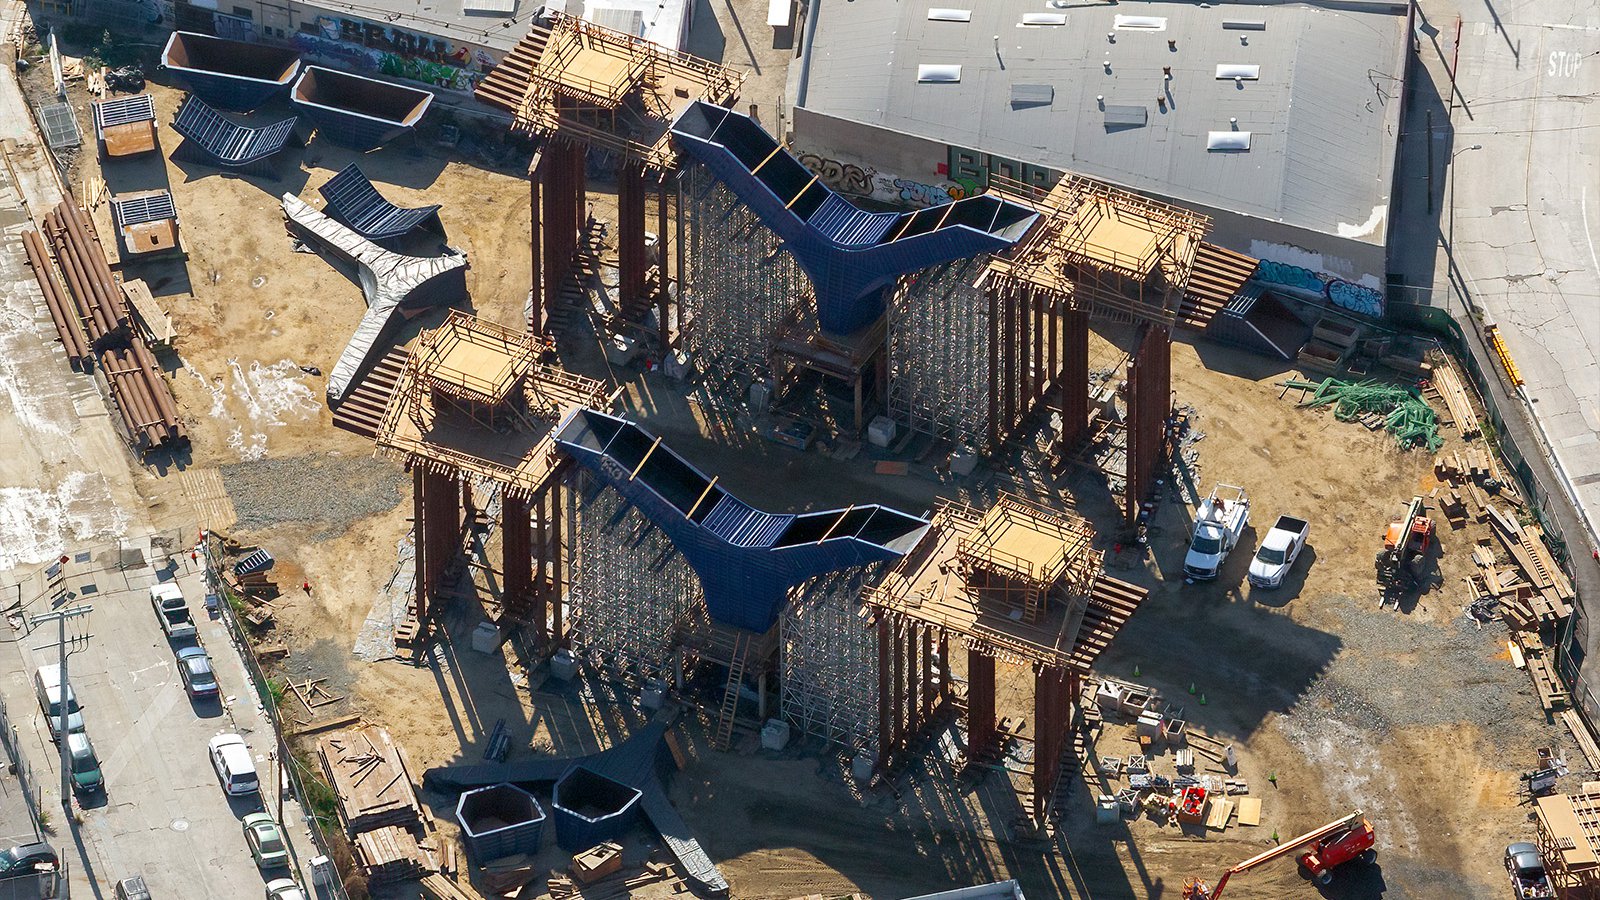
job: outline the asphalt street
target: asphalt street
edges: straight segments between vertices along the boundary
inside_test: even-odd
[[[109,885],[131,873],[142,873],[155,896],[205,898],[263,895],[265,879],[245,847],[239,819],[263,806],[277,815],[273,736],[223,622],[205,613],[203,575],[186,551],[170,556],[134,542],[145,564],[122,571],[115,550],[77,555],[67,568],[68,597],[54,604],[59,609],[88,603],[93,611],[67,623],[68,675],[82,707],[86,727],[100,757],[107,788],[103,795],[81,799],[81,826],[62,825],[58,758],[33,691],[32,672],[59,657],[58,628],[50,622],[20,634],[11,653],[0,652],[0,690],[44,793],[43,808],[53,812],[54,844],[71,858],[75,841],[86,851],[74,863],[71,882],[109,894]],[[222,690],[222,700],[190,700],[177,676],[173,643],[164,636],[147,596],[150,583],[175,579],[189,599],[199,627],[201,644],[211,653]],[[217,733],[239,732],[249,742],[262,785],[261,794],[231,799],[223,793],[207,756],[207,741]],[[284,808],[285,827],[304,863],[311,844],[297,805],[289,801]],[[23,618],[51,610],[48,595],[25,607]]]
[[[1600,3],[1547,0],[1476,2],[1431,5],[1433,22],[1449,36],[1456,28],[1450,8],[1460,17],[1455,94],[1447,132],[1435,136],[1439,156],[1452,164],[1450,218],[1445,222],[1459,285],[1502,333],[1525,384],[1522,393],[1569,489],[1578,499],[1591,535],[1600,527],[1600,243],[1600,109],[1593,101],[1600,89]],[[1573,541],[1576,555],[1588,555],[1590,540]]]

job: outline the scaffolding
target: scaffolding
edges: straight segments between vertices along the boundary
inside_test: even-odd
[[[708,372],[729,372],[741,369],[764,369],[769,363],[772,345],[779,332],[816,323],[809,280],[775,234],[734,193],[713,176],[704,165],[695,164],[683,170],[684,225],[688,239],[688,264],[681,316],[685,346]]]
[[[568,565],[571,579],[569,596],[577,654],[602,671],[624,680],[657,678],[672,680],[675,642],[679,631],[689,620],[700,595],[699,579],[665,534],[617,493],[580,468],[566,494],[568,520],[577,523],[575,541],[568,548]]]
[[[780,619],[781,709],[784,718],[805,732],[853,749],[871,748],[876,744],[878,662],[875,635],[862,615],[861,594],[864,585],[875,581],[882,565],[831,573],[798,588]]]
[[[975,283],[987,268],[987,256],[946,264],[901,280],[890,306],[888,334],[888,408],[890,417],[907,428],[977,450],[984,449],[990,429],[991,359],[990,302],[986,291]]]

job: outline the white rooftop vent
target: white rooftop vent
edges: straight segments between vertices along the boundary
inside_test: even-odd
[[[1250,150],[1252,132],[1246,131],[1208,131],[1207,151],[1241,152]]]
[[[1215,78],[1219,80],[1231,80],[1235,79],[1258,80],[1260,76],[1260,66],[1251,64],[1218,64],[1216,68]]]
[[[919,65],[917,79],[919,83],[958,83],[961,79],[961,65],[936,64],[934,65]]]
[[[1021,22],[1022,26],[1061,26],[1066,24],[1067,18],[1065,14],[1059,13],[1024,13]]]
[[[516,0],[462,0],[462,9],[464,14],[510,15],[514,13],[516,6]]]
[[[930,21],[961,22],[971,22],[972,11],[967,9],[945,8],[930,8],[926,17]]]
[[[1122,30],[1165,31],[1167,26],[1166,17],[1118,15],[1114,19],[1114,29]]]

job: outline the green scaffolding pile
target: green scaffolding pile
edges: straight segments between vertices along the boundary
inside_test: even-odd
[[[1384,416],[1384,428],[1394,435],[1401,450],[1424,447],[1431,453],[1437,451],[1444,442],[1439,435],[1437,415],[1415,388],[1400,387],[1371,380],[1350,382],[1330,377],[1320,382],[1286,381],[1288,387],[1311,392],[1299,404],[1304,407],[1318,407],[1333,404],[1335,417],[1342,421],[1354,421],[1367,414]]]

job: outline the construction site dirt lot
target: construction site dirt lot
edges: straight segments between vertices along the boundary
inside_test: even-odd
[[[1042,477],[1037,454],[1020,453],[957,481],[918,465],[906,476],[877,475],[869,457],[842,461],[765,442],[741,410],[711,401],[703,386],[605,367],[595,353],[563,348],[576,369],[625,381],[624,409],[737,494],[772,508],[813,509],[880,501],[920,513],[939,496],[984,500],[1005,489],[1057,504],[1073,498],[1099,528],[1115,575],[1150,587],[1153,593],[1100,662],[1104,673],[1157,688],[1197,727],[1235,747],[1252,796],[1263,799],[1261,826],[1195,832],[1142,819],[1095,825],[1093,796],[1106,791],[1093,772],[1064,799],[1060,829],[1050,839],[1025,837],[1013,827],[1022,810],[1000,772],[973,783],[933,761],[865,794],[850,782],[839,751],[810,738],[781,751],[711,752],[692,716],[685,731],[690,760],[672,789],[681,810],[741,898],[861,891],[888,898],[1017,876],[1030,897],[1177,897],[1187,876],[1214,879],[1232,863],[1359,807],[1378,827],[1378,864],[1344,870],[1324,897],[1494,896],[1503,890],[1502,847],[1532,836],[1518,778],[1541,746],[1578,758],[1568,736],[1545,718],[1526,676],[1511,665],[1501,624],[1472,625],[1462,584],[1481,526],[1440,530],[1439,586],[1399,611],[1378,608],[1372,563],[1385,527],[1412,495],[1432,490],[1431,456],[1397,450],[1391,437],[1279,399],[1282,364],[1207,344],[1175,344],[1173,378],[1180,401],[1197,409],[1202,492],[1218,481],[1249,487],[1256,525],[1243,543],[1251,548],[1279,512],[1311,522],[1310,546],[1282,589],[1261,592],[1243,584],[1249,553],[1241,549],[1213,584],[1185,585],[1181,573],[1189,510],[1166,499],[1152,528],[1152,559],[1113,552],[1113,505],[1094,477]],[[281,594],[265,639],[289,647],[279,672],[292,679],[319,678],[345,702],[316,716],[349,710],[389,729],[419,768],[478,759],[496,721],[506,720],[515,758],[534,752],[579,753],[614,741],[641,718],[631,696],[596,681],[557,689],[510,644],[504,657],[471,652],[465,637],[486,613],[463,600],[445,610],[446,644],[431,667],[356,660],[350,649],[396,564],[396,547],[410,526],[405,474],[363,441],[333,428],[322,398],[326,381],[301,367],[329,368],[364,311],[359,288],[315,255],[292,252],[277,202],[284,191],[305,196],[356,156],[314,140],[275,183],[164,160],[179,138],[163,124],[162,159],[119,164],[104,176],[112,193],[168,185],[177,199],[186,258],[125,267],[125,276],[146,278],[179,330],[174,352],[164,357],[193,436],[193,454],[147,466],[137,486],[174,524],[198,522],[274,552]],[[514,161],[497,168],[433,146],[425,136],[358,158],[384,195],[403,206],[438,202],[450,244],[468,252],[471,307],[484,318],[520,327],[528,281],[528,188]],[[1317,890],[1282,860],[1237,881],[1241,897],[1305,897]],[[1001,714],[1031,718],[1030,672],[1002,670]],[[1107,727],[1099,754],[1127,755],[1126,727]],[[180,94],[154,84],[159,120],[169,123]],[[87,153],[73,170],[74,189],[98,171]],[[1128,339],[1115,330],[1096,340],[1101,355]],[[596,184],[595,215],[609,218],[613,205]],[[441,312],[412,321],[402,339],[437,321]],[[443,821],[454,800],[428,795]]]

